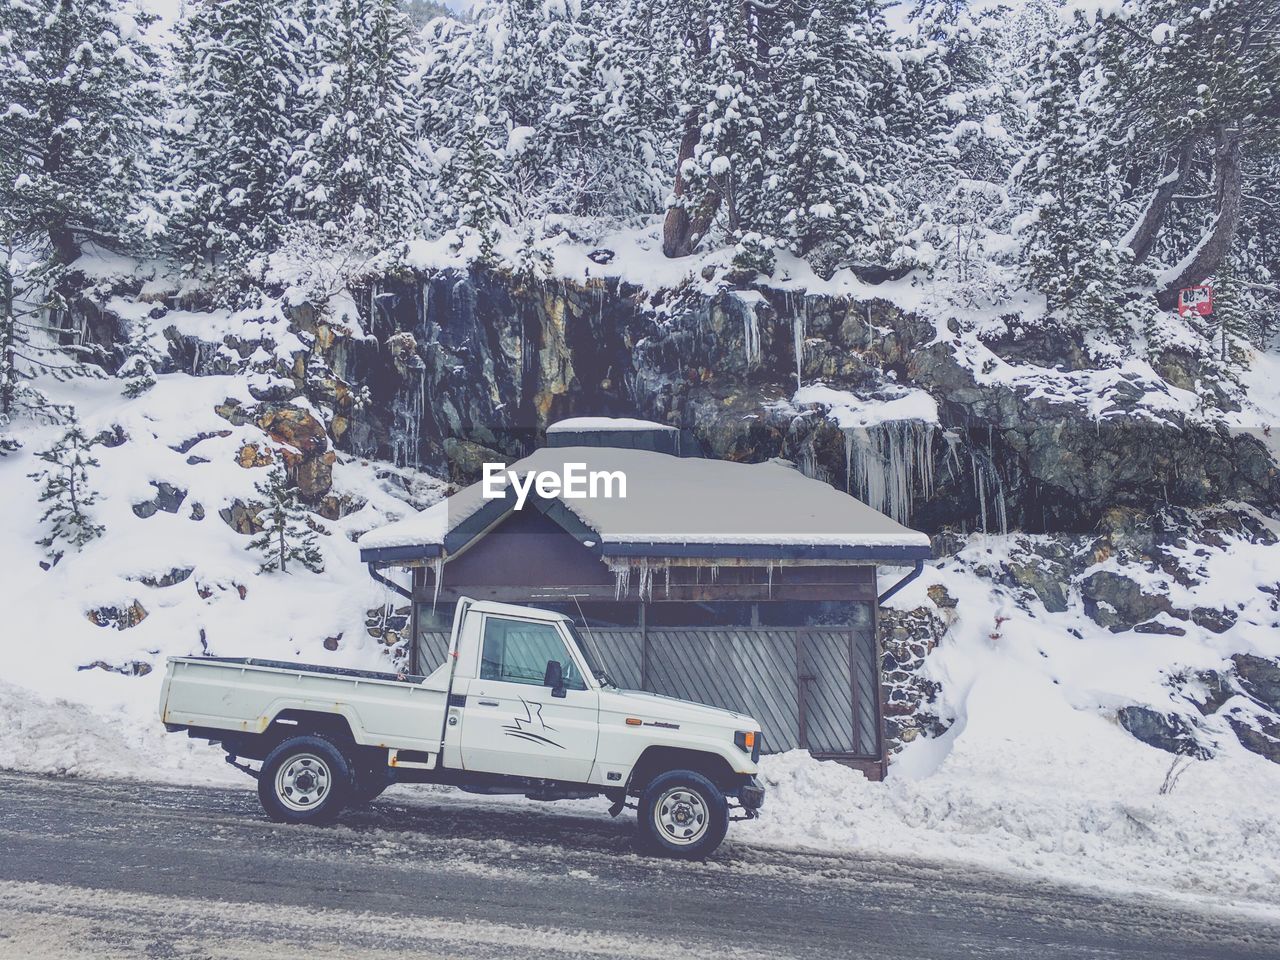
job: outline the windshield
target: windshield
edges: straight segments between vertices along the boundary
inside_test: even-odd
[[[616,684],[612,681],[604,667],[598,651],[589,630],[584,634],[570,619],[564,622],[592,674],[602,686],[617,688]]]

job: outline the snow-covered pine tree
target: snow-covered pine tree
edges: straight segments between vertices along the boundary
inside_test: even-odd
[[[298,91],[311,42],[305,18],[290,0],[221,0],[195,5],[190,16],[178,25],[174,124],[176,131],[169,148],[174,188],[169,195],[173,210],[173,238],[181,251],[194,258],[243,257],[271,246],[291,212],[287,165],[300,144]]]
[[[1026,51],[1039,47],[1034,39],[1046,23],[1040,0],[1016,11],[1001,7],[973,10],[964,0],[918,1],[909,18],[916,31],[912,55],[903,59],[904,79],[916,98],[915,114],[923,131],[899,180],[901,203],[914,231],[916,252],[944,285],[939,291],[946,300],[971,306],[1001,301],[1017,281],[1008,241],[1010,210],[1006,198],[1009,172],[1021,153],[1020,134],[1025,124],[1022,96],[1026,88]]]
[[[664,28],[652,62],[667,66],[653,73],[672,84],[662,95],[675,104],[681,127],[676,176],[664,229],[664,250],[669,257],[690,254],[717,222],[740,245],[742,258],[758,261],[773,242],[780,241],[830,269],[841,261],[883,260],[900,245],[900,232],[885,228],[893,220],[893,192],[913,143],[930,134],[913,117],[914,99],[902,97],[904,53],[894,48],[878,2],[843,3],[832,0],[745,5],[725,0],[700,0],[696,3],[650,0]]]
[[[144,320],[138,326],[131,338],[128,353],[118,375],[126,380],[121,394],[131,399],[141,396],[155,386],[155,376],[163,369],[164,357],[155,347],[152,342],[153,333],[150,324]]]
[[[317,535],[308,512],[299,500],[296,490],[290,486],[284,467],[278,462],[271,467],[265,481],[255,484],[255,488],[265,501],[265,507],[257,516],[264,529],[246,547],[262,557],[260,572],[280,571],[287,574],[289,563],[294,562],[313,572],[322,572],[324,568],[323,557],[319,548]]]
[[[94,522],[88,510],[97,503],[97,495],[91,483],[90,470],[98,467],[100,462],[90,454],[92,443],[73,416],[63,436],[46,450],[36,453],[36,457],[48,465],[27,476],[41,484],[39,502],[47,505],[40,522],[46,526],[47,535],[36,543],[46,548],[51,565],[56,564],[67,549],[79,550],[104,533],[105,527]]]
[[[1076,31],[1086,41],[1087,64],[1105,78],[1093,91],[1097,109],[1110,112],[1116,140],[1124,145],[1126,183],[1130,185],[1115,236],[1131,251],[1136,262],[1153,264],[1159,305],[1171,310],[1180,288],[1199,284],[1236,250],[1236,238],[1249,205],[1275,186],[1268,177],[1266,160],[1280,155],[1280,112],[1276,108],[1277,64],[1280,60],[1280,21],[1274,4],[1258,0],[1122,0],[1091,20],[1078,16]]]
[[[763,204],[772,215],[764,228],[780,237],[798,254],[807,255],[824,246],[818,258],[828,270],[839,260],[862,259],[873,226],[889,211],[891,201],[885,189],[869,177],[868,168],[882,161],[883,118],[870,117],[871,89],[884,79],[873,49],[880,36],[875,20],[857,18],[857,8],[834,0],[816,0],[801,23],[788,24],[777,51],[775,116],[780,123],[769,138],[775,145],[769,157]]]
[[[460,15],[446,5],[435,0],[403,0],[400,5],[409,21],[414,32],[419,31],[425,27],[433,20],[438,18],[459,19]]]
[[[1237,259],[1241,286],[1245,287],[1252,302],[1247,336],[1258,346],[1264,349],[1271,347],[1276,334],[1280,329],[1280,226],[1275,211],[1280,208],[1280,151],[1273,155],[1257,158],[1251,166],[1252,190],[1245,197],[1233,255]]]
[[[492,126],[488,117],[476,112],[462,134],[462,140],[455,151],[451,166],[453,189],[453,208],[456,213],[456,226],[479,240],[479,261],[492,262],[494,249],[500,234],[500,226],[507,218],[507,190],[504,175],[504,159],[501,149],[491,142]]]
[[[1004,182],[1014,157],[1007,123],[1016,122],[1019,109],[1015,98],[1024,84],[1018,64],[1008,62],[1013,43],[1007,35],[1014,12],[1003,6],[972,11],[966,0],[918,1],[910,17],[916,28],[920,66],[931,75],[932,83],[922,90],[940,135],[939,150],[928,151],[933,184],[937,184],[938,166],[955,171],[955,176],[995,184]]]
[[[416,133],[416,105],[407,92],[411,63],[410,27],[396,0],[317,0],[306,76],[300,87],[300,111],[305,134],[289,165],[295,172],[289,187],[295,195],[295,214],[333,227],[350,222],[375,235],[400,235],[414,227],[420,210],[416,197],[421,174]]]
[[[414,94],[423,103],[421,131],[425,140],[455,151],[464,143],[476,112],[489,118],[491,145],[502,150],[506,160],[506,208],[512,223],[565,214],[625,219],[652,212],[666,186],[660,145],[667,132],[661,121],[669,107],[652,81],[652,31],[638,27],[653,0],[600,0],[591,4],[545,3],[540,0],[487,0],[472,7],[473,22],[438,20],[429,25]],[[451,166],[440,178],[450,194]]]
[[[1255,319],[1267,309],[1243,275],[1239,256],[1228,255],[1213,280],[1213,312],[1206,320],[1206,328],[1202,331],[1209,343],[1213,344],[1213,352],[1225,375],[1229,377],[1249,365],[1243,346],[1249,341]]]
[[[1049,322],[1082,331],[1109,329],[1122,336],[1128,325],[1128,276],[1126,253],[1113,241],[1114,211],[1119,199],[1119,186],[1108,147],[1110,142],[1104,116],[1099,116],[1086,92],[1094,81],[1082,64],[1079,37],[1067,35],[1049,44],[1039,57],[1034,70],[1033,115],[1026,135],[1028,150],[1012,172],[1027,209],[1021,235],[1023,267],[1028,284],[1046,296]]]
[[[44,320],[57,298],[50,290],[49,274],[57,272],[46,265],[36,265],[20,256],[11,243],[0,248],[0,455],[14,451],[22,445],[11,431],[15,422],[24,419],[45,423],[58,423],[69,413],[65,407],[51,403],[32,381],[36,376],[45,375],[63,379],[83,372],[83,367],[68,358],[57,342],[62,332],[48,327]]]
[[[21,443],[11,432],[13,421],[19,406],[25,399],[22,392],[25,387],[18,352],[23,343],[19,338],[21,331],[18,318],[18,303],[11,257],[6,255],[0,262],[0,457],[20,449]]]
[[[147,155],[158,128],[161,98],[156,54],[143,35],[155,18],[136,5],[118,0],[0,0],[0,235],[15,237],[23,245],[45,241],[63,265],[75,260],[85,239],[113,242],[144,217],[142,200],[149,173]]]
[[[631,5],[607,0],[584,6],[562,29],[564,40],[548,51],[555,67],[551,77],[553,99],[537,140],[546,142],[547,158],[556,174],[546,182],[550,211],[623,220],[652,212],[661,201],[664,184],[659,136],[670,129],[647,101],[655,92],[648,86],[647,51],[624,22]]]
[[[674,89],[670,92],[680,118],[681,133],[675,182],[664,228],[664,251],[669,258],[688,255],[698,247],[719,217],[731,237],[754,230],[761,218],[766,180],[766,117],[776,113],[776,105],[767,102],[771,50],[780,30],[778,8],[740,4],[731,0],[673,1],[654,5],[656,13],[667,24]]]

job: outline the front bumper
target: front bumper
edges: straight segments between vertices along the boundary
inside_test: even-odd
[[[763,805],[765,797],[765,789],[753,775],[745,781],[738,789],[737,796],[740,805],[749,817],[755,817]]]

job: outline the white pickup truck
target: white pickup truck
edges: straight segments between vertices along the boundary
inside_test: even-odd
[[[616,689],[602,669],[592,643],[564,615],[526,607],[467,600],[458,602],[446,661],[427,678],[241,658],[171,657],[161,691],[160,716],[167,729],[222,745],[230,762],[256,778],[261,805],[273,820],[298,823],[329,823],[347,806],[369,802],[393,782],[439,782],[477,793],[518,793],[544,801],[605,795],[615,817],[634,800],[642,840],[653,851],[681,857],[705,857],[723,841],[731,815],[755,817],[765,796],[755,777],[761,744],[761,725],[746,715],[649,693]]]

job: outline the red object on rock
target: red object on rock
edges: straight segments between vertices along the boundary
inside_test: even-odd
[[[1212,314],[1213,299],[1211,287],[1206,285],[1183,288],[1179,291],[1178,304],[1178,312],[1180,317],[1184,317],[1191,312],[1201,316],[1208,316]]]

